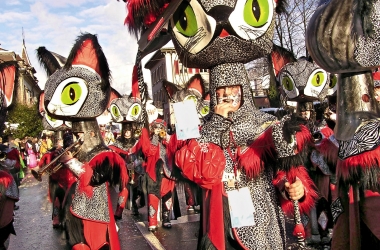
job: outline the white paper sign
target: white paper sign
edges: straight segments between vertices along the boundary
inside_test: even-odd
[[[176,134],[178,140],[184,140],[194,138],[200,138],[199,127],[200,123],[194,102],[190,100],[186,101],[175,103],[172,104],[174,112],[176,123]]]
[[[246,226],[255,226],[254,213],[255,210],[253,204],[248,187],[238,189],[237,190],[227,191],[230,212],[231,222],[232,228],[236,228]]]

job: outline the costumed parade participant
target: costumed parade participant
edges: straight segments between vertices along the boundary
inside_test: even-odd
[[[323,0],[311,18],[307,27],[306,42],[308,51],[315,62],[327,71],[337,75],[336,122],[334,133],[339,145],[336,171],[338,198],[333,201],[332,210],[335,224],[333,230],[332,249],[380,249],[380,222],[379,164],[380,160],[379,147],[379,130],[380,126],[379,117],[380,108],[374,93],[374,83],[372,71],[380,65],[380,32],[378,28],[380,24],[380,0],[365,1],[359,0],[332,0],[327,2]]]
[[[200,138],[190,140],[176,154],[175,162],[185,177],[202,187],[203,197],[198,249],[226,249],[237,248],[260,249],[287,249],[284,215],[279,206],[280,202],[285,212],[291,214],[294,210],[296,224],[294,232],[299,238],[302,245],[304,234],[299,213],[307,212],[314,204],[317,194],[302,162],[301,152],[311,137],[307,128],[288,116],[278,122],[275,117],[261,112],[255,108],[251,93],[249,88],[250,84],[244,63],[271,54],[275,14],[280,8],[284,1],[200,1],[174,1],[166,5],[155,2],[147,7],[133,1],[127,1],[128,13],[126,24],[137,34],[147,28],[151,28],[140,40],[139,44],[149,43],[153,37],[159,40],[160,28],[169,21],[165,29],[169,32],[180,60],[188,68],[210,69],[210,113],[200,131]],[[241,208],[238,212],[232,211],[232,217],[230,206]],[[260,8],[265,8],[265,12],[259,12]],[[236,197],[241,195],[247,198]]]
[[[0,153],[0,250],[6,249],[4,245],[10,234],[16,235],[13,223],[15,203],[19,200],[19,194],[16,182],[10,173],[10,169],[12,169],[17,161],[8,159],[7,158],[6,148],[3,148]],[[0,63],[0,127],[3,127],[5,122],[7,109],[12,102],[13,98],[13,92],[15,84],[18,80],[18,67],[16,63],[10,62]]]
[[[140,139],[143,153],[146,158],[146,170],[147,190],[148,212],[148,222],[149,226],[148,229],[153,232],[157,230],[158,226],[158,215],[160,201],[161,199],[161,210],[162,226],[165,228],[171,228],[171,211],[173,207],[175,195],[175,179],[173,178],[171,169],[168,164],[168,157],[169,153],[167,148],[170,138],[167,134],[167,127],[166,122],[161,119],[156,119],[149,124],[149,135],[147,129],[143,128],[141,137]],[[176,217],[179,216],[178,211],[174,211]]]
[[[330,209],[331,201],[331,191],[330,187],[331,181],[336,182],[334,177],[336,157],[330,157],[337,153],[337,147],[328,139],[333,138],[333,131],[327,127],[320,128],[316,118],[317,114],[313,102],[320,101],[321,104],[325,98],[330,92],[334,92],[334,86],[330,80],[330,75],[316,64],[303,58],[297,61],[289,63],[283,66],[278,76],[281,87],[287,101],[291,101],[297,103],[296,112],[307,121],[307,126],[312,134],[318,137],[310,151],[309,160],[305,162],[305,166],[308,168],[310,176],[316,185],[320,196],[318,201],[315,207],[313,207],[309,215],[310,219],[309,227],[311,232],[308,239],[309,243],[319,244],[322,238],[322,244],[326,246],[330,245],[331,237],[328,231],[332,229],[332,217]]]
[[[44,104],[47,112],[52,118],[72,121],[72,132],[79,138],[75,143],[81,145],[74,159],[69,151],[58,159],[78,177],[78,181],[71,188],[67,197],[66,206],[71,206],[66,210],[65,226],[69,245],[74,249],[98,249],[102,248],[121,249],[117,233],[112,206],[108,189],[110,185],[118,185],[125,186],[128,181],[128,175],[124,166],[124,160],[116,153],[109,150],[105,145],[100,133],[96,117],[102,114],[107,107],[111,93],[110,80],[110,72],[106,58],[95,35],[86,33],[80,35],[77,39],[63,68],[57,71],[48,78],[45,87],[45,93]]]
[[[193,101],[199,118],[199,124],[203,124],[204,118],[208,115],[209,111],[209,106],[210,98],[209,94],[205,94],[205,81],[200,74],[194,74],[184,85],[184,87],[181,87],[175,84],[165,80],[163,80],[163,84],[170,101],[171,108],[170,119],[170,123],[171,128],[174,128],[172,132],[173,134],[175,131],[175,127],[176,121],[173,109],[171,104],[189,100]],[[176,175],[177,180],[178,179],[177,183],[183,183],[185,194],[187,209],[189,212],[194,211],[196,206],[200,205],[200,197],[201,190],[199,186],[185,178],[181,178],[180,179],[181,175]],[[169,155],[174,155],[177,148],[182,146],[177,140],[175,149],[170,148],[173,152]]]
[[[127,187],[120,187],[120,191],[115,216],[116,219],[121,219],[125,207],[128,200],[128,194],[131,205],[132,215],[139,215],[138,207],[136,201],[139,197],[143,199],[142,195],[141,178],[144,175],[142,154],[140,145],[138,141],[141,129],[139,123],[141,123],[140,119],[142,111],[142,107],[139,98],[130,96],[125,96],[113,100],[110,105],[110,111],[113,121],[122,124],[122,128],[121,135],[109,148],[120,154],[125,161],[126,168],[128,169],[130,180]]]
[[[32,170],[32,174],[37,180],[42,181],[42,176],[45,172],[49,174],[49,184],[48,197],[53,206],[52,213],[52,222],[53,228],[57,228],[64,224],[65,208],[64,204],[63,204],[66,193],[77,180],[76,176],[67,168],[57,167],[60,162],[51,163],[51,161],[58,157],[64,147],[64,132],[71,129],[71,122],[58,119],[51,118],[47,113],[44,106],[44,92],[41,92],[39,100],[39,111],[42,118],[42,124],[45,130],[54,131],[57,142],[53,150],[48,151],[42,155],[40,160],[38,163],[38,170]],[[63,67],[67,59],[56,53],[50,51],[43,47],[39,47],[37,50],[37,56],[41,65],[45,70],[48,78],[55,72]],[[72,143],[65,146],[70,146]]]

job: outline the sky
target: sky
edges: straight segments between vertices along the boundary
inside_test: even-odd
[[[97,34],[98,40],[106,57],[112,73],[112,81],[111,86],[117,90],[120,94],[129,94],[132,76],[132,71],[138,46],[136,38],[128,32],[128,28],[123,24],[127,13],[124,1],[110,0],[0,0],[0,47],[6,50],[15,52],[21,55],[23,36],[31,64],[38,71],[35,75],[39,81],[39,85],[43,90],[47,77],[45,72],[40,66],[36,56],[36,49],[41,46],[45,46],[49,50],[59,54],[67,58],[74,42],[81,32],[85,32]],[[150,71],[144,70],[144,79],[150,87]],[[143,68],[145,62],[150,58],[150,54],[143,59]]]

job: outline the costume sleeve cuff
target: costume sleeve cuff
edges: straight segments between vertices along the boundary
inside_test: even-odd
[[[66,167],[67,167],[78,177],[82,175],[85,171],[83,167],[84,164],[77,159],[75,158],[73,158],[64,163]]]
[[[287,172],[283,171],[279,171],[276,177],[273,181],[273,183],[278,190],[281,195],[279,199],[280,199],[281,206],[285,214],[289,215],[293,214],[294,210],[293,203],[285,190],[285,182],[288,181],[292,184],[297,179],[301,180],[304,186],[304,195],[299,201],[299,207],[301,213],[308,213],[315,204],[319,196],[316,190],[315,185],[309,176],[306,169],[302,165],[297,167],[293,167]]]

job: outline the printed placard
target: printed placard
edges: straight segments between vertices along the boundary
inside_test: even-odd
[[[255,211],[248,187],[242,188],[230,191],[227,191],[232,228],[236,228],[246,226],[255,226],[254,213]]]
[[[200,138],[199,127],[200,123],[194,102],[190,100],[181,102],[171,104],[172,105],[174,112],[176,123],[176,134],[178,140],[184,140],[194,138]]]

